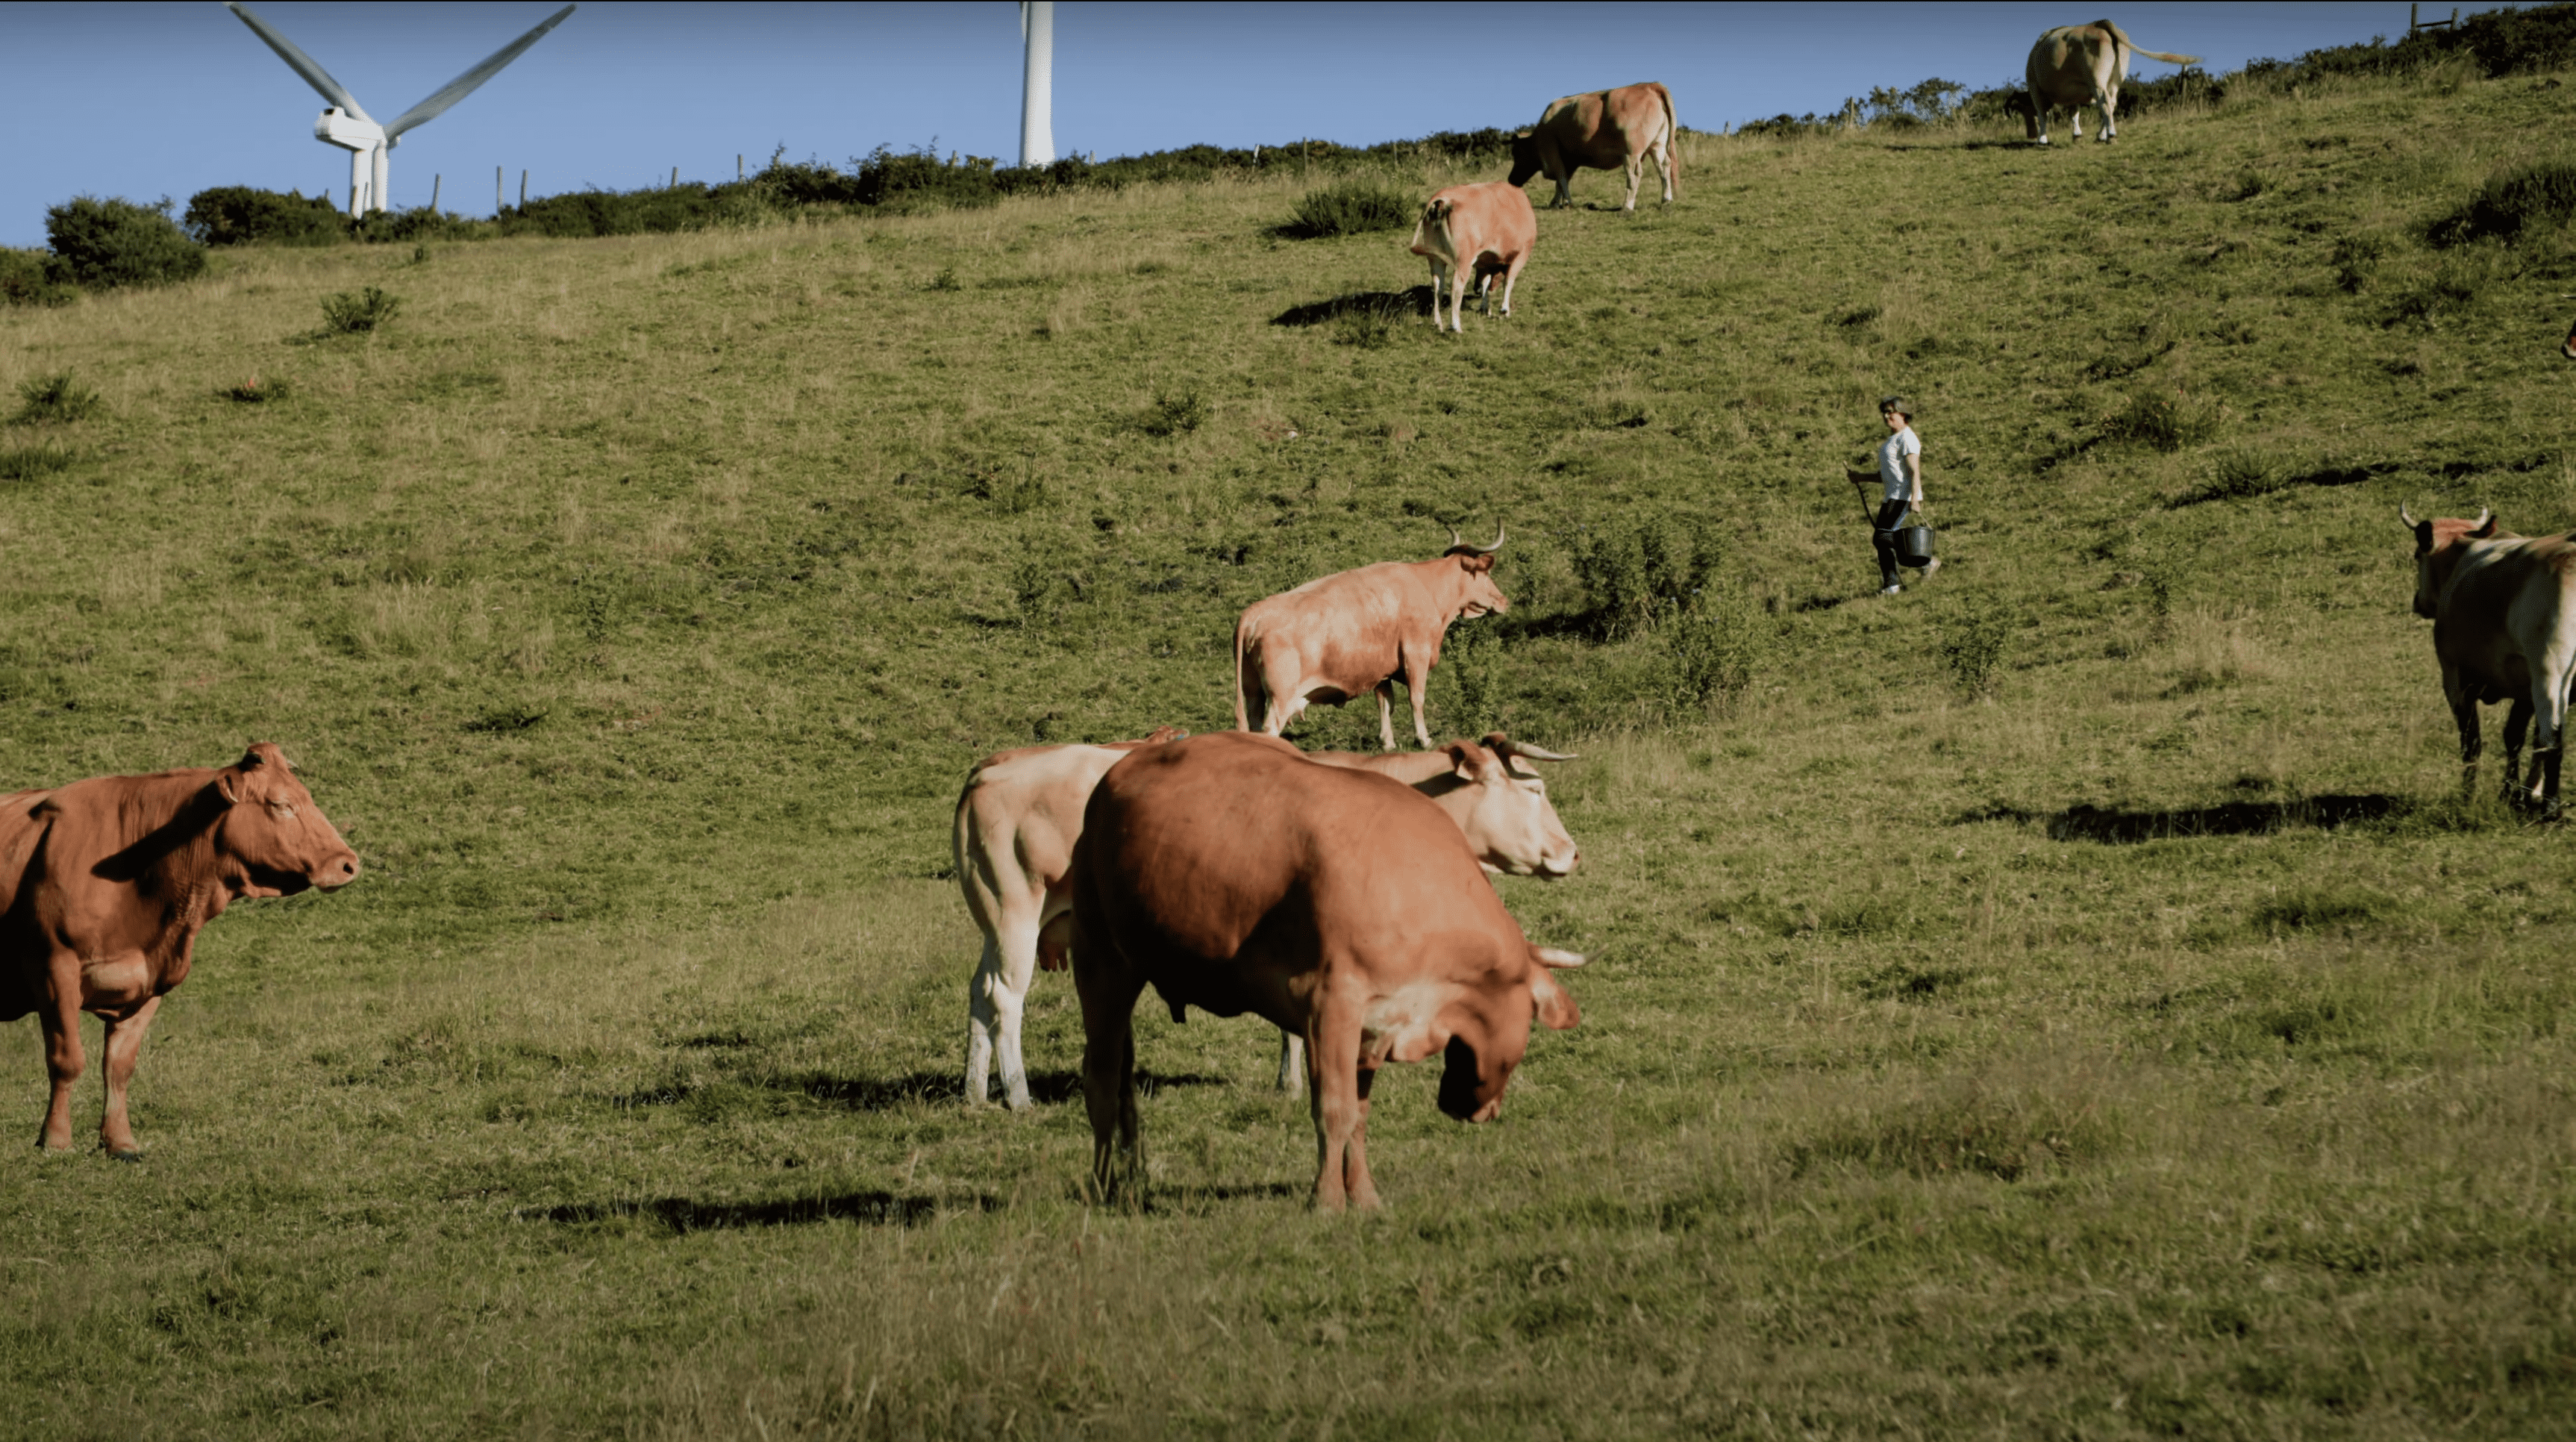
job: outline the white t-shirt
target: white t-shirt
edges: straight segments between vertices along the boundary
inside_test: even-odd
[[[1879,450],[1879,463],[1884,491],[1883,499],[1893,501],[1909,499],[1913,493],[1913,481],[1904,464],[1904,456],[1920,456],[1922,446],[1919,438],[1909,425],[1891,434]]]

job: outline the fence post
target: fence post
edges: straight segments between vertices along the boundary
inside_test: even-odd
[[[504,167],[496,165],[495,184],[495,202],[496,218],[504,206],[505,196]]]
[[[671,178],[669,188],[676,189],[678,172],[679,166],[673,165],[671,173]]]
[[[520,207],[524,209],[527,200],[528,178],[528,170],[523,167],[519,198]]]
[[[429,207],[434,214],[437,209],[442,176],[434,172],[433,185],[433,191]]]
[[[737,155],[737,181],[739,182],[744,179],[744,166],[743,157],[739,152]]]

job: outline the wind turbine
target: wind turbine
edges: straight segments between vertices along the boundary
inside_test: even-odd
[[[1050,0],[1021,0],[1020,8],[1025,50],[1023,110],[1019,164],[1023,166],[1051,164],[1056,158],[1051,125],[1051,82],[1054,3]]]
[[[352,152],[349,216],[356,219],[371,211],[384,211],[388,182],[388,153],[403,133],[433,119],[473,92],[571,14],[578,5],[570,3],[522,36],[462,74],[389,123],[378,125],[334,77],[280,32],[238,0],[227,0],[227,7],[318,93],[332,103],[315,122],[314,138]]]

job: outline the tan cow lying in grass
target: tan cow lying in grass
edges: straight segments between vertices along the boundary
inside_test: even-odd
[[[1439,1108],[1462,1122],[1492,1119],[1537,1019],[1558,1030],[1578,1024],[1577,1005],[1549,973],[1584,959],[1532,945],[1501,903],[1453,824],[1421,796],[1382,777],[1314,764],[1277,738],[1221,732],[1136,753],[1112,768],[1093,793],[1071,879],[1073,968],[1084,1015],[1084,1097],[1095,1140],[1093,1180],[1105,1192],[1144,1181],[1134,1079],[1133,1008],[1150,984],[1178,1020],[1189,1005],[1226,1017],[1251,1011],[1306,1040],[1319,1159],[1313,1201],[1320,1210],[1379,1205],[1364,1146],[1371,1080],[1380,1065],[1444,1056]]]
[[[1557,186],[1553,206],[1571,204],[1571,176],[1578,167],[1621,171],[1626,182],[1623,210],[1634,212],[1645,158],[1653,156],[1662,180],[1662,201],[1668,205],[1676,198],[1678,127],[1670,92],[1659,82],[1644,82],[1604,91],[1562,97],[1549,103],[1535,127],[1515,137],[1509,184],[1517,189],[1542,172]]]
[[[38,1145],[56,1151],[71,1146],[70,1092],[86,1066],[78,1027],[83,1010],[103,1018],[106,1071],[102,1142],[112,1157],[140,1159],[128,1119],[128,1086],[160,999],[189,975],[197,933],[236,900],[336,889],[357,878],[360,862],[273,744],[255,743],[229,767],[180,769],[150,775],[99,777],[0,798],[0,1020],[38,1013],[53,1090]]]
[[[1505,533],[1499,525],[1496,541],[1486,548],[1466,547],[1453,529],[1453,544],[1441,557],[1420,563],[1384,562],[1326,576],[1256,602],[1240,616],[1235,635],[1236,728],[1280,735],[1311,702],[1338,705],[1374,689],[1380,702],[1382,745],[1393,751],[1392,685],[1400,675],[1408,688],[1417,740],[1426,751],[1431,745],[1424,713],[1426,678],[1438,658],[1447,627],[1456,620],[1505,612],[1510,604],[1489,576]]]
[[[2024,117],[2027,137],[2046,145],[2048,119],[2054,110],[2066,109],[2076,141],[2082,141],[2081,110],[2090,103],[2100,115],[2099,139],[2107,143],[2116,139],[2116,114],[2120,86],[2126,79],[2132,54],[2178,65],[2196,64],[2201,57],[2150,51],[2137,47],[2114,22],[2104,19],[2085,25],[2056,27],[2042,33],[2026,60],[2026,91],[2007,100],[2006,112]]]
[[[1442,284],[1450,288],[1449,330],[1462,331],[1463,300],[1472,278],[1484,315],[1492,314],[1494,276],[1502,277],[1502,315],[1510,316],[1512,289],[1535,243],[1536,217],[1525,193],[1516,185],[1490,182],[1446,187],[1430,198],[1411,238],[1410,252],[1428,259],[1431,272],[1435,329],[1442,328],[1439,313]]]
[[[2477,707],[2482,703],[2511,700],[2506,727],[2506,795],[2556,810],[2571,680],[2576,680],[2576,537],[2525,538],[2501,531],[2487,510],[2474,520],[2447,518],[2417,520],[2401,505],[2401,519],[2415,537],[2418,584],[2412,605],[2416,614],[2434,621],[2434,644],[2444,689],[2460,733],[2464,789],[2472,786],[2482,746]],[[2532,774],[2521,778],[2517,756],[2526,723],[2532,723]]]

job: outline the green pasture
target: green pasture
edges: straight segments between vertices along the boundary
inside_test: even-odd
[[[254,737],[283,743],[370,868],[346,893],[243,906],[210,928],[142,1057],[133,1116],[146,1163],[0,1150],[0,1414],[24,1437],[2527,1437],[2576,1433],[2576,1158],[2567,840],[2460,784],[2398,504],[2540,532],[2576,525],[2565,334],[2576,242],[2557,224],[2441,249],[2426,234],[2498,171],[2573,158],[2557,79],[2472,82],[2454,68],[2419,80],[2235,86],[2218,109],[2141,117],[2112,146],[2026,148],[2002,128],[1688,143],[1680,203],[1627,217],[1599,172],[1542,229],[1512,317],[1435,335],[1400,231],[1295,240],[1296,179],[1075,193],[979,210],[620,239],[226,251],[191,284],[0,312],[0,399],[64,373],[100,398],[90,416],[0,426],[0,784],[226,762]],[[1562,884],[1502,883],[1535,938],[1590,953],[1578,1030],[1539,1035],[1496,1125],[1441,1119],[1429,1066],[1387,1076],[1372,1125],[1382,1216],[1310,1216],[1311,1130],[1268,1085],[1276,1039],[1260,1023],[1140,1012],[1149,1208],[1087,1207],[1078,1020],[1064,977],[1040,977],[1028,1029],[1034,1111],[960,1105],[965,985],[978,944],[949,873],[949,807],[971,761],[1002,746],[1228,725],[1231,618],[1260,595],[1502,525],[1508,616],[1461,628],[1431,696],[1436,734],[1493,726],[1582,755],[1554,783],[1587,865]],[[1885,392],[1914,397],[1946,567],[1883,601],[1851,488]],[[33,1022],[0,1029],[0,1124],[36,1131],[46,1083]],[[325,302],[377,287],[399,307],[372,332],[324,333]],[[1312,713],[1305,745],[1368,745],[1374,707]]]

